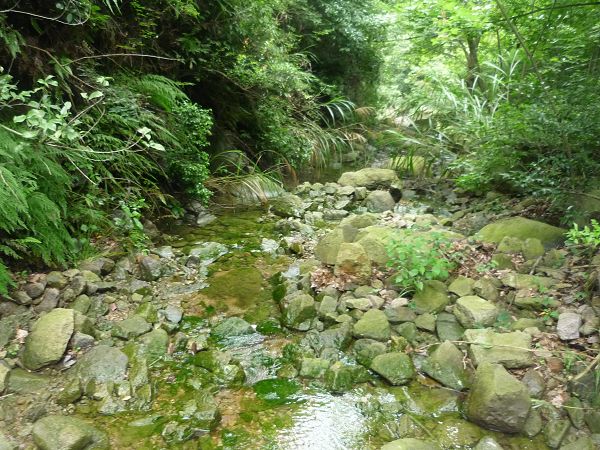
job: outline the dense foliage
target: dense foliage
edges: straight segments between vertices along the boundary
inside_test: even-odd
[[[345,119],[351,118],[355,102],[373,101],[379,64],[378,44],[373,40],[379,25],[374,1],[273,0],[256,2],[236,0],[199,2],[194,0],[68,0],[57,2],[0,0],[0,60],[5,62],[0,77],[0,246],[4,261],[34,257],[48,264],[63,264],[75,255],[83,255],[91,237],[108,225],[127,229],[135,247],[144,244],[132,219],[139,220],[141,210],[162,207],[178,212],[177,201],[185,196],[207,201],[218,182],[214,177],[242,176],[284,163],[290,170],[311,160],[322,161],[328,153],[357,137]],[[5,265],[0,262],[0,291],[4,291],[9,279]]]
[[[396,38],[391,47],[382,89],[389,100],[391,109],[403,116],[410,129],[403,137],[410,147],[435,158],[443,155],[451,159],[458,156],[453,167],[460,186],[478,192],[493,189],[551,197],[565,205],[573,202],[571,194],[597,186],[600,161],[597,150],[600,143],[600,80],[598,4],[594,2],[573,2],[566,0],[543,0],[532,3],[513,0],[403,0],[395,3],[391,11],[396,20]]]

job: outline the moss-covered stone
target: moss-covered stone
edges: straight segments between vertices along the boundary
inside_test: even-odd
[[[404,353],[394,352],[378,355],[372,360],[371,367],[372,370],[387,380],[391,385],[402,385],[407,383],[415,377],[416,373],[413,363],[410,357]]]
[[[364,187],[368,189],[385,188],[389,188],[392,183],[401,183],[394,171],[390,169],[370,168],[366,168],[353,172],[346,172],[342,174],[337,183],[343,186]]]
[[[413,300],[416,314],[433,313],[438,313],[444,310],[445,307],[450,303],[450,299],[448,295],[448,291],[445,284],[439,281],[426,281],[423,289],[414,295]]]
[[[497,333],[490,329],[470,329],[465,331],[465,339],[470,343],[469,354],[474,364],[477,366],[483,363],[490,363],[501,364],[505,367],[510,368],[523,368],[533,365],[533,355],[530,350],[532,337],[528,333],[517,331],[510,333]]]
[[[467,296],[461,298],[457,301],[454,309],[454,313],[461,325],[467,328],[473,328],[490,326],[494,324],[499,312],[495,305],[477,296]]]
[[[464,354],[453,344],[447,341],[436,348],[434,352],[423,362],[422,369],[426,374],[447,387],[458,390],[462,390],[468,387],[470,383],[470,375],[464,365]]]
[[[375,339],[373,340],[385,341],[389,339],[391,335],[391,330],[390,325],[384,312],[380,310],[374,310],[374,309],[366,312],[362,318],[356,322],[353,329],[353,333],[355,337],[360,338]]]
[[[58,362],[62,358],[75,327],[73,310],[65,309],[55,309],[41,317],[34,325],[25,342],[25,347],[21,359],[25,367],[31,370],[37,370],[48,365]]]
[[[496,243],[500,243],[506,236],[518,238],[524,240],[531,238],[539,239],[545,247],[549,247],[560,244],[564,241],[565,230],[561,228],[556,227],[537,221],[521,217],[514,217],[495,222],[484,227],[476,235],[477,238],[485,242]]]

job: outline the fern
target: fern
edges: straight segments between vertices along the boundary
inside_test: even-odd
[[[187,97],[180,89],[181,84],[162,76],[156,75],[146,75],[139,77],[128,77],[125,81],[134,91],[147,97],[148,101],[155,106],[165,111],[170,112],[179,104],[188,101]]]
[[[0,295],[8,295],[8,288],[13,286],[14,282],[11,277],[8,269],[0,259]]]

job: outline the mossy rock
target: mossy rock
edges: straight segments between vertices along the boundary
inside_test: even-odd
[[[337,183],[343,186],[362,187],[366,187],[367,189],[388,188],[393,184],[400,183],[400,181],[394,170],[377,168],[366,168],[353,172],[346,172],[341,175]]]
[[[546,248],[561,244],[564,240],[566,230],[541,222],[521,217],[513,217],[495,222],[484,227],[474,236],[484,242],[494,243],[499,244],[506,236],[511,237],[518,238],[522,240],[533,239],[539,239]]]

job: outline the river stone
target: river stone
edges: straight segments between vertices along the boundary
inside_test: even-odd
[[[314,299],[309,294],[301,294],[294,297],[290,300],[285,300],[282,306],[282,319],[284,326],[300,331],[306,331],[310,328],[312,319],[316,317],[316,309]]]
[[[469,374],[464,365],[464,357],[462,352],[454,345],[447,341],[437,347],[437,349],[423,362],[422,369],[425,373],[443,385],[452,389],[458,390],[462,390],[469,386]]]
[[[301,377],[310,378],[321,378],[325,374],[331,363],[327,360],[319,358],[303,358],[301,362],[301,366],[299,374]]]
[[[401,183],[394,171],[390,169],[372,168],[365,168],[358,171],[352,172],[346,172],[341,175],[337,183],[342,186],[363,187],[368,189],[385,188],[389,188],[394,183]]]
[[[462,297],[473,295],[473,291],[475,280],[465,277],[459,276],[448,286],[448,291]]]
[[[412,360],[408,355],[398,352],[380,354],[373,359],[370,368],[375,372],[387,380],[391,385],[402,385],[407,383],[415,377],[416,373]]]
[[[440,424],[434,428],[433,433],[437,443],[444,449],[465,448],[471,448],[481,439],[482,433],[481,428],[461,418],[452,418],[442,419]]]
[[[363,206],[366,207],[369,212],[379,213],[392,210],[395,206],[395,202],[391,194],[387,191],[380,190],[376,190],[369,193],[367,197],[363,202]]]
[[[55,309],[41,317],[33,326],[31,331],[25,341],[25,347],[21,359],[25,367],[31,370],[36,370],[57,362],[61,359],[66,349],[74,330],[74,315],[73,310],[65,309]]]
[[[530,351],[532,338],[530,334],[519,331],[508,333],[496,333],[490,329],[468,329],[464,333],[465,340],[471,344],[469,348],[469,354],[475,366],[479,366],[483,363],[489,363],[500,364],[507,368],[523,368],[533,365],[533,353]]]
[[[90,382],[105,383],[111,382],[118,383],[124,380],[126,376],[128,363],[128,357],[118,349],[103,345],[99,345],[82,356],[74,367],[75,372],[81,380],[83,386]]]
[[[343,231],[339,228],[333,230],[322,238],[317,244],[314,251],[315,255],[315,258],[325,264],[332,265],[336,264],[338,253],[340,246],[344,241]]]
[[[482,438],[474,448],[474,450],[503,450],[503,447],[493,438],[488,436],[483,438]]]
[[[469,420],[486,428],[509,433],[517,433],[523,430],[530,409],[531,403],[526,387],[514,377],[506,371],[503,366],[497,364],[483,363],[478,367],[472,387],[466,402],[465,413]]]
[[[280,196],[270,200],[271,209],[273,213],[280,217],[286,218],[293,217],[301,218],[304,212],[305,208],[304,204],[301,198],[291,193],[285,193]]]
[[[480,297],[484,298],[486,300],[494,302],[499,298],[498,288],[501,287],[501,283],[498,280],[485,277],[477,280],[473,286],[474,293]]]
[[[19,368],[16,368],[11,370],[6,379],[6,392],[11,393],[27,395],[27,394],[40,393],[46,391],[50,383],[50,379],[46,376],[34,373],[31,373]]]
[[[403,438],[388,443],[381,447],[381,450],[440,450],[440,447],[435,443],[419,439],[411,438]]]
[[[353,348],[353,352],[357,361],[361,364],[367,367],[371,366],[372,361],[375,357],[383,354],[387,352],[387,347],[384,343],[371,339],[359,339],[354,342]]]
[[[464,333],[464,328],[460,324],[457,319],[453,314],[445,313],[439,313],[436,319],[436,332],[440,341],[458,341],[462,340]]]
[[[542,375],[537,371],[533,369],[529,369],[525,374],[521,380],[523,384],[527,387],[530,397],[538,399],[542,398],[546,388],[544,379]]]
[[[479,327],[492,326],[496,320],[498,314],[498,310],[493,303],[487,301],[477,296],[466,296],[457,300],[453,313],[464,328],[474,328]]]
[[[415,312],[418,314],[431,313],[435,314],[441,312],[450,302],[447,289],[445,284],[439,281],[432,280],[424,282],[424,288],[413,296],[413,302],[415,306]]]
[[[112,330],[112,335],[119,338],[126,340],[132,339],[148,332],[152,329],[152,325],[145,320],[142,316],[136,314],[127,319],[114,323]]]
[[[564,403],[566,411],[570,419],[573,426],[578,429],[582,429],[585,425],[584,410],[584,406],[581,400],[573,396]]]
[[[39,420],[34,424],[32,432],[33,439],[40,450],[101,450],[110,448],[107,436],[102,432],[93,427],[86,422],[77,418],[57,415],[50,415]]]
[[[335,393],[342,393],[351,389],[355,382],[355,372],[354,368],[339,361],[338,361],[326,370],[324,377],[325,386],[331,391]]]
[[[349,226],[358,230],[364,228],[375,225],[378,221],[377,215],[369,213],[365,213],[363,214],[353,214],[349,217],[345,218],[341,221],[339,226],[342,228],[346,226]]]
[[[10,367],[2,360],[0,360],[0,394],[2,394],[6,387],[6,382],[8,375],[10,371]]]
[[[212,334],[218,338],[223,339],[231,337],[241,336],[250,334],[254,333],[254,330],[251,324],[250,324],[241,318],[237,317],[231,317],[226,319],[220,323],[212,330]]]
[[[510,272],[502,276],[501,280],[504,285],[519,290],[539,290],[539,288],[550,289],[558,282],[552,278],[526,274],[521,274]]]
[[[115,263],[112,259],[105,257],[96,257],[98,258],[88,259],[79,264],[79,270],[85,270],[90,271],[98,275],[106,275],[110,273],[115,267]]]
[[[381,341],[385,341],[389,339],[391,335],[391,330],[390,325],[384,312],[380,310],[373,309],[366,312],[361,319],[357,321],[354,325],[353,333],[356,338],[367,338]]]
[[[596,447],[593,440],[590,437],[584,436],[573,442],[561,446],[559,450],[593,450],[598,447]]]
[[[70,308],[82,314],[87,314],[90,309],[92,302],[89,296],[85,295],[79,295],[73,302],[70,306]]]
[[[339,247],[336,259],[334,271],[335,275],[349,275],[356,279],[356,283],[367,283],[370,278],[372,270],[371,267],[371,262],[365,250],[360,244],[354,243],[341,243]]]
[[[549,447],[553,449],[558,448],[570,429],[571,425],[569,419],[553,419],[548,422],[545,426],[543,430],[546,441]]]
[[[407,322],[411,322],[415,320],[417,316],[413,310],[408,307],[403,305],[399,303],[395,305],[393,301],[392,304],[388,305],[383,310],[387,317],[389,322],[393,324],[397,324]]]
[[[422,330],[433,333],[436,327],[436,316],[432,314],[427,313],[417,316],[414,322],[417,327]]]
[[[165,356],[166,355],[169,343],[169,337],[167,332],[161,328],[157,328],[148,333],[139,337],[140,348],[140,352],[147,358],[149,362],[153,362]]]
[[[141,258],[139,264],[141,275],[141,279],[149,282],[154,281],[160,278],[163,273],[163,269],[164,265],[160,258],[155,255],[149,255]]]
[[[535,408],[531,408],[523,429],[523,434],[530,438],[534,437],[540,433],[543,427],[543,420],[539,411]]]
[[[48,287],[56,288],[60,290],[66,287],[69,281],[67,277],[60,272],[56,271],[51,271],[53,272],[48,273],[46,277],[46,282]]]
[[[531,238],[539,239],[545,247],[555,246],[563,242],[566,230],[549,225],[545,223],[521,217],[511,217],[513,218],[503,219],[488,225],[483,228],[477,233],[475,237],[485,242],[496,243],[500,243],[506,236],[515,237],[524,240]]]
[[[582,324],[582,318],[580,314],[570,312],[566,312],[560,314],[558,318],[557,329],[557,334],[561,340],[572,340],[577,339],[581,336],[579,330]]]

